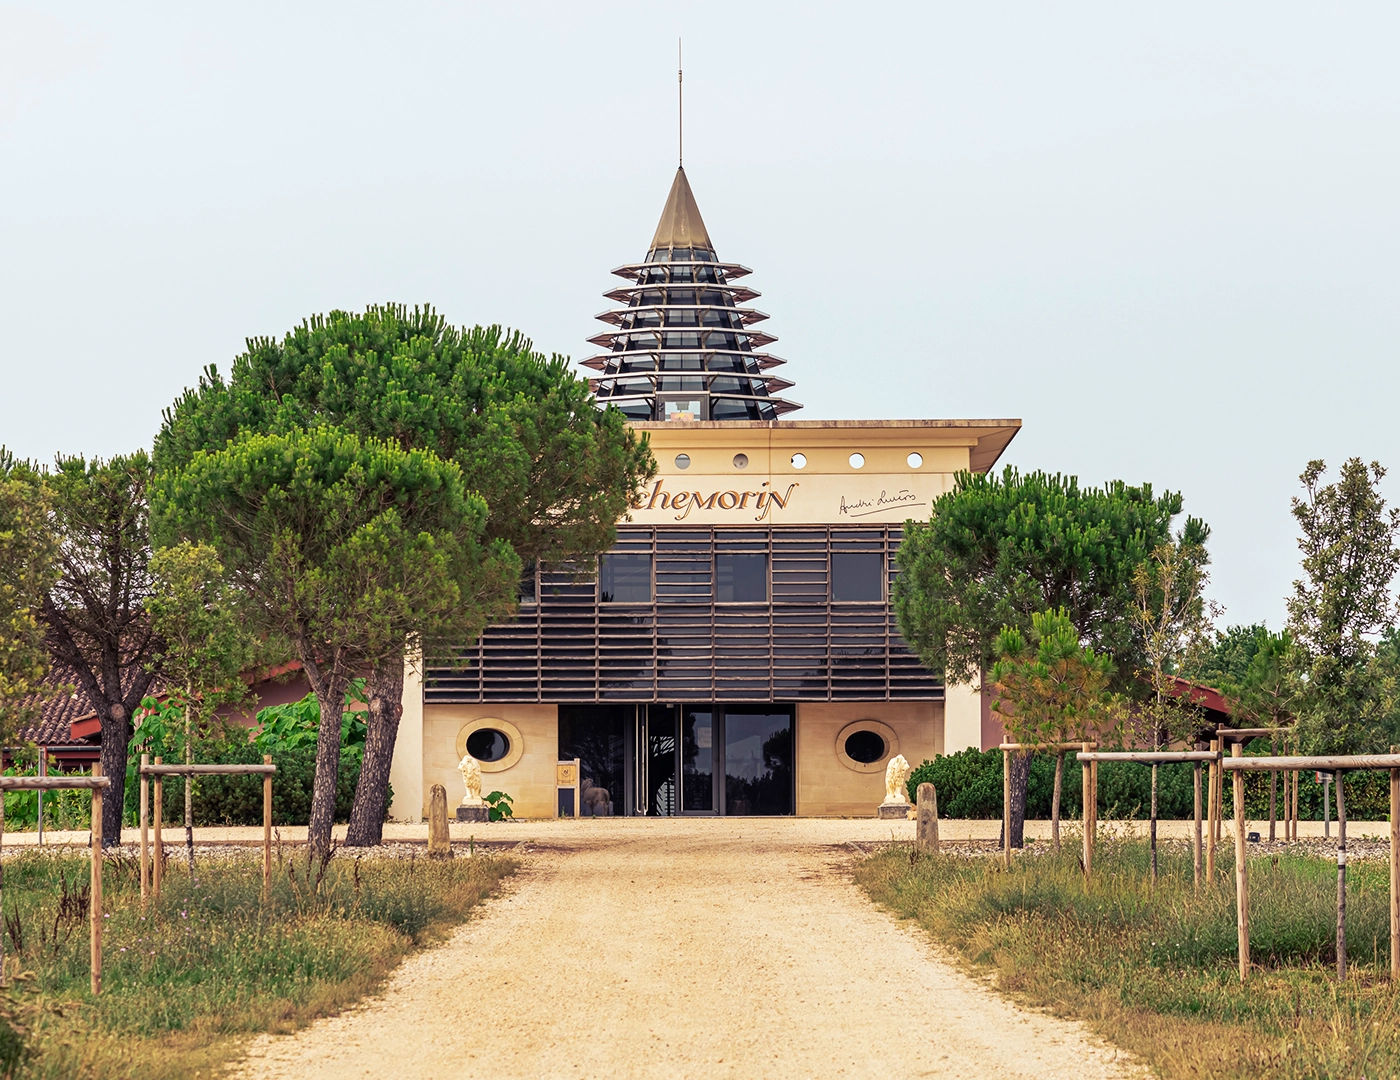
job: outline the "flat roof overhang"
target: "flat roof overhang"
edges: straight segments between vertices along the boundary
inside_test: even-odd
[[[656,447],[701,443],[715,446],[751,444],[760,430],[766,432],[766,440],[771,446],[788,448],[881,445],[968,446],[971,470],[985,473],[995,465],[1023,424],[1019,418],[998,419],[787,420],[763,421],[635,421],[629,426],[647,433]]]

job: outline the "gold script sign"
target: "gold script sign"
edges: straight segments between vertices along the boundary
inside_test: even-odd
[[[718,510],[754,513],[753,521],[761,521],[767,519],[774,508],[785,509],[800,484],[796,482],[788,483],[786,491],[781,493],[771,488],[769,480],[762,482],[757,490],[740,491],[736,490],[712,491],[707,494],[699,491],[669,491],[665,489],[665,479],[657,479],[649,493],[644,493],[633,505],[633,509],[650,511],[658,508],[676,511],[674,520],[684,520],[694,510]]]
[[[557,786],[572,786],[576,784],[578,780],[578,766],[572,763],[562,764],[557,764]]]

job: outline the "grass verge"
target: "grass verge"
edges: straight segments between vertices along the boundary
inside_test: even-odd
[[[104,868],[104,974],[101,996],[89,996],[88,867],[86,855],[28,852],[4,861],[4,899],[7,969],[18,988],[0,999],[0,1076],[20,1030],[29,1053],[12,1075],[29,1078],[90,1077],[106,1079],[210,1076],[240,1052],[248,1034],[289,1031],[370,993],[409,951],[440,940],[518,865],[511,858],[486,854],[448,860],[337,857],[311,865],[303,855],[278,861],[270,903],[263,903],[260,857],[226,854],[197,864],[194,876],[173,859],[168,865],[161,902],[142,906],[135,860],[109,855]]]
[[[971,964],[994,973],[997,985],[1019,999],[1084,1021],[1112,1043],[1135,1053],[1168,1080],[1187,1077],[1288,1078],[1391,1076],[1400,1071],[1400,991],[1388,980],[1388,871],[1384,862],[1353,862],[1348,870],[1348,981],[1335,979],[1336,864],[1312,856],[1286,854],[1250,859],[1252,973],[1247,984],[1238,981],[1232,858],[1226,854],[1215,886],[1193,887],[1189,847],[1165,844],[1161,850],[1162,876],[1156,891],[1149,887],[1147,845],[1134,841],[1100,841],[1093,882],[1086,885],[1072,844],[1059,853],[1022,854],[1009,872],[994,858],[919,855],[909,846],[893,846],[859,863],[856,878],[874,900],[919,923]]]

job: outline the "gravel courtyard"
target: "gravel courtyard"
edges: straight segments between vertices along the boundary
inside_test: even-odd
[[[1137,1063],[1100,1043],[1080,1025],[1018,1008],[941,957],[926,938],[874,907],[849,880],[851,849],[844,841],[889,839],[870,823],[782,819],[620,820],[490,828],[490,834],[529,839],[523,868],[506,890],[444,945],[408,959],[379,995],[346,1014],[318,1022],[294,1035],[260,1037],[237,1075],[252,1078],[504,1076],[515,1077],[1016,1077],[1075,1076],[1077,1080],[1146,1075]]]

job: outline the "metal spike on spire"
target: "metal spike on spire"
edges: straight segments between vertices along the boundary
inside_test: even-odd
[[[682,43],[678,37],[678,165],[683,167],[683,80]]]

